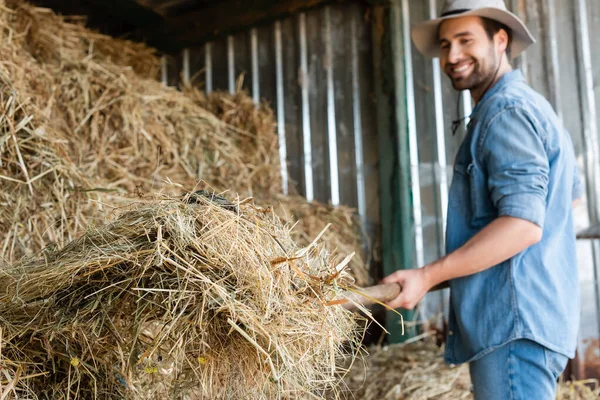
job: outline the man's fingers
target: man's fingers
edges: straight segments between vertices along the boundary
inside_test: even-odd
[[[397,308],[401,308],[409,310],[412,310],[416,305],[409,301],[401,294],[400,295],[391,301],[387,303],[388,306],[395,309]]]
[[[389,275],[382,279],[382,283],[402,283],[402,275],[403,271],[397,271]]]

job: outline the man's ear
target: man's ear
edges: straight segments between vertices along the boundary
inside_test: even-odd
[[[499,29],[495,36],[496,39],[501,51],[505,52],[507,51],[509,38],[508,33],[503,29]]]

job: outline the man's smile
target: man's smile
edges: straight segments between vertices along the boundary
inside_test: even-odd
[[[447,67],[449,77],[454,80],[464,78],[470,74],[472,70],[474,65],[474,61],[464,61],[466,62],[461,62],[457,64]]]

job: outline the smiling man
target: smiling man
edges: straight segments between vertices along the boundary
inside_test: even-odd
[[[441,18],[424,22],[414,27],[412,37],[417,49],[426,56],[439,57],[441,66],[456,90],[468,90],[476,104],[464,139],[456,157],[449,198],[445,257],[419,269],[398,271],[385,278],[383,282],[399,282],[404,290],[389,305],[412,310],[432,286],[449,280],[451,295],[446,361],[455,364],[469,362],[475,397],[479,400],[554,399],[557,378],[565,368],[568,358],[574,356],[579,320],[579,297],[572,204],[582,193],[571,139],[547,100],[530,88],[519,71],[511,68],[510,60],[535,41],[519,18],[507,11],[503,0],[447,0]]]

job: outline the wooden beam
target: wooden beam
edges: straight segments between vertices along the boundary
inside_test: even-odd
[[[133,0],[85,0],[86,2],[91,4],[96,8],[116,17],[138,28],[143,28],[162,25],[164,22],[163,18],[155,12],[139,4]]]

